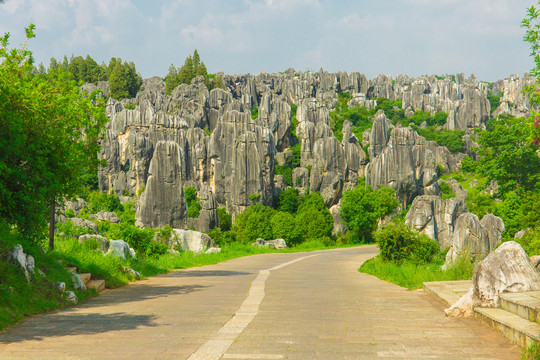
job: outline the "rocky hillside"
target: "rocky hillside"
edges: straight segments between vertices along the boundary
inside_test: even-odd
[[[106,111],[110,119],[100,155],[108,164],[99,171],[99,189],[121,195],[142,193],[138,206],[136,218],[138,226],[160,227],[168,224],[175,228],[192,226],[204,231],[218,225],[217,207],[223,207],[234,216],[256,202],[270,206],[279,192],[288,186],[282,175],[276,175],[276,167],[292,166],[292,184],[297,188],[320,192],[329,208],[338,203],[344,189],[355,187],[359,177],[365,177],[367,184],[375,188],[384,185],[394,188],[402,205],[409,205],[417,195],[438,195],[440,169],[457,170],[469,147],[475,146],[472,128],[484,129],[491,115],[488,94],[500,96],[501,104],[492,114],[528,115],[529,105],[521,91],[532,79],[513,76],[492,84],[479,82],[473,74],[467,79],[461,74],[444,78],[429,76],[414,78],[404,75],[394,78],[383,74],[371,80],[359,73],[297,72],[291,69],[285,73],[250,75],[223,75],[226,90],[218,88],[208,91],[202,78],[195,78],[191,85],[180,84],[170,95],[166,95],[164,79],[156,77],[144,80],[143,88],[134,99],[109,100]],[[416,111],[447,112],[446,123],[437,129],[465,130],[462,152],[452,152],[433,141],[428,141],[412,128],[393,124],[380,109],[372,119],[372,126],[357,137],[350,121],[344,121],[341,140],[336,137],[330,113],[335,109],[340,93],[349,93],[348,107],[363,106],[371,110],[377,106],[377,97],[400,101],[407,117],[413,116]],[[184,191],[185,187],[196,187],[201,207],[199,218],[188,218]],[[106,81],[97,84],[107,95],[108,87]],[[87,84],[84,89],[91,92],[97,85]]]

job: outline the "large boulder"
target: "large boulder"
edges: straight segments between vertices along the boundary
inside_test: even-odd
[[[90,218],[95,219],[101,221],[107,221],[113,223],[120,223],[120,219],[119,218],[115,213],[111,212],[103,211],[101,211],[96,214],[91,215]]]
[[[177,229],[173,229],[171,237],[168,242],[169,242],[169,247],[172,249],[179,246],[182,250],[197,253],[203,253],[208,249],[216,246],[215,242],[208,235],[201,232],[191,230]]]
[[[502,241],[502,234],[505,230],[505,226],[503,220],[499,217],[492,214],[486,214],[480,222],[481,226],[487,231],[490,249],[495,249],[498,244]]]
[[[72,219],[68,219],[74,224],[72,225],[82,228],[91,233],[96,234],[97,234],[99,230],[97,225],[93,222],[89,220],[81,218],[70,218]]]
[[[451,247],[446,256],[445,267],[456,261],[459,256],[470,256],[474,259],[481,259],[487,256],[493,248],[491,248],[487,230],[483,228],[477,215],[472,213],[464,213],[460,215],[455,224]]]
[[[106,253],[109,249],[109,240],[104,237],[100,235],[90,234],[85,234],[80,236],[79,236],[78,240],[81,244],[82,243],[89,241],[95,241],[97,242],[99,246],[99,250],[104,253]]]
[[[521,246],[512,240],[504,243],[476,266],[473,273],[473,285],[467,294],[455,304],[449,308],[445,310],[446,316],[468,316],[472,315],[474,307],[497,307],[499,304],[499,297],[501,293],[516,292],[523,292],[540,290],[540,273],[533,266],[530,262],[529,258]]]
[[[284,239],[282,239],[266,240],[259,238],[252,245],[252,246],[259,247],[264,247],[271,248],[279,250],[282,249],[287,248],[287,245]]]
[[[162,227],[168,225],[175,227],[181,227],[185,225],[187,214],[187,205],[184,196],[183,187],[185,154],[177,143],[172,141],[161,141],[157,143],[153,158],[150,163],[149,175],[145,190],[142,195],[137,207],[136,218],[136,225],[140,227],[144,227],[148,226],[154,228]]]
[[[334,235],[341,234],[345,234],[347,230],[344,224],[340,215],[341,206],[341,202],[331,207],[329,210],[334,220],[334,223],[332,233]]]
[[[109,241],[110,245],[109,249],[107,253],[117,257],[124,261],[129,258],[136,258],[134,250],[129,247],[129,244],[123,240],[111,240]]]
[[[22,245],[18,244],[9,252],[9,257],[13,263],[18,264],[21,268],[27,280],[30,281],[32,276],[34,273],[35,265],[35,261],[33,257],[29,254],[25,254]]]
[[[454,198],[443,200],[441,197],[432,195],[424,195],[415,198],[405,218],[405,224],[413,226],[420,232],[425,234],[438,241],[441,249],[450,247],[452,243],[452,238],[457,220],[459,216],[467,211],[467,208],[464,200],[460,198]]]
[[[77,198],[77,199],[69,201],[66,202],[65,207],[65,211],[72,210],[76,216],[77,215],[78,215],[83,208],[88,210],[88,206],[85,200],[81,198]]]

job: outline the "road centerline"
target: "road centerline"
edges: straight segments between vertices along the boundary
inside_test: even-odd
[[[219,360],[225,353],[232,344],[258,314],[260,306],[265,296],[265,285],[266,281],[270,275],[270,271],[274,271],[306,259],[320,255],[315,254],[302,257],[280,264],[268,269],[260,270],[256,278],[252,281],[248,295],[234,315],[216,334],[187,359],[190,360]]]

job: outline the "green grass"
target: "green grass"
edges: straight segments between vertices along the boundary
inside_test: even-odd
[[[409,261],[405,261],[398,263],[383,260],[379,256],[367,261],[360,267],[359,271],[365,273],[375,276],[383,280],[397,284],[410,290],[419,289],[423,287],[423,282],[438,281],[466,280],[472,278],[472,273],[474,265],[464,257],[458,260],[455,265],[451,267],[446,271],[441,270],[440,263],[422,264],[417,264]]]
[[[54,282],[65,282],[68,290],[72,288],[72,281],[69,273],[56,257],[42,251],[41,247],[18,236],[4,223],[0,222],[0,330],[32,315],[70,306],[60,292],[55,289]],[[33,256],[35,260],[35,274],[29,283],[19,265],[12,262],[8,259],[9,253],[16,244],[21,244],[25,253]],[[74,291],[81,301],[94,294],[91,292]],[[38,269],[45,273],[45,278],[39,274]]]

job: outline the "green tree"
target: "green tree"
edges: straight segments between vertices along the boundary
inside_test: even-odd
[[[273,239],[273,236],[271,220],[276,211],[259,203],[249,207],[244,211],[237,215],[233,229],[237,234],[239,240],[244,243],[254,242],[258,237],[266,240]]]
[[[284,239],[289,246],[298,245],[302,240],[302,235],[298,228],[294,217],[291,213],[279,211],[271,218],[272,233],[275,238],[280,238]]]
[[[302,235],[302,241],[313,239],[319,239],[326,236],[330,236],[333,226],[333,218],[325,204],[323,199],[319,193],[314,192],[307,195],[303,198],[296,214],[296,223],[298,229]]]
[[[378,220],[391,213],[397,207],[399,203],[395,198],[395,190],[382,186],[378,191],[364,186],[362,181],[357,188],[344,192],[340,214],[348,229],[352,234],[352,242],[370,242],[373,238],[373,233],[376,229]]]
[[[298,190],[292,187],[280,192],[277,198],[276,209],[283,212],[287,212],[291,214],[295,214],[297,210],[299,205],[299,201]]]
[[[178,76],[178,71],[172,63],[169,68],[169,71],[165,78],[165,84],[166,82],[165,90],[167,94],[171,94],[174,89],[181,83]]]
[[[492,180],[496,180],[498,185],[498,192],[501,196],[510,191],[520,188],[527,191],[540,190],[540,159],[536,151],[536,147],[528,140],[531,136],[532,127],[530,123],[530,119],[518,118],[511,116],[501,116],[488,121],[487,130],[479,133],[478,142],[481,146],[478,150],[481,159],[477,165],[478,172]]]
[[[121,100],[125,98],[134,98],[142,85],[142,77],[137,73],[134,62],[122,62],[122,59],[118,58],[111,58],[107,70],[111,97],[117,100]]]
[[[99,145],[98,140],[107,119],[104,114],[104,106],[97,106],[92,103],[94,99],[83,95],[65,72],[59,70],[38,76],[32,75],[33,57],[25,42],[21,49],[9,49],[9,33],[1,37],[0,62],[0,216],[32,238],[37,238],[44,230],[45,219],[50,218],[50,248],[54,248],[54,214],[56,204],[65,197],[74,196],[82,187],[84,174],[89,171],[97,171]],[[31,24],[26,30],[27,41],[34,37],[35,26]]]

